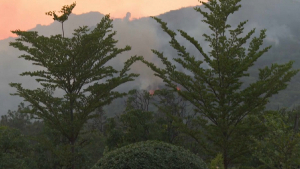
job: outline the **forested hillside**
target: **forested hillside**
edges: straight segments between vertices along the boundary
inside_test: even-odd
[[[217,168],[230,169],[272,169],[276,168],[293,169],[300,168],[300,132],[299,128],[300,110],[299,90],[300,52],[300,25],[296,20],[300,3],[276,0],[254,1],[238,0],[210,0],[196,7],[177,10],[153,17],[128,20],[130,13],[123,19],[112,20],[109,15],[103,15],[96,25],[77,27],[71,34],[67,25],[69,20],[82,17],[72,15],[72,11],[76,6],[76,2],[63,6],[60,12],[50,11],[45,13],[56,22],[51,26],[28,31],[12,30],[18,37],[8,44],[20,54],[18,59],[39,67],[21,71],[21,80],[27,78],[28,84],[19,80],[7,82],[14,90],[11,95],[24,99],[17,108],[2,116],[0,122],[0,168],[57,169],[130,169],[151,168],[164,169],[168,168],[181,169],[213,169]],[[53,35],[45,30],[56,26],[59,33]],[[91,13],[90,17],[99,17],[98,13]],[[287,13],[278,12],[283,8]]]

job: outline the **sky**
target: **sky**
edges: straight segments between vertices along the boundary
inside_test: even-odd
[[[156,55],[152,53],[151,48],[161,52],[170,60],[178,55],[177,51],[172,48],[169,43],[170,37],[164,32],[156,21],[148,16],[156,16],[168,23],[168,27],[176,32],[177,29],[182,29],[197,40],[206,53],[210,50],[209,44],[204,41],[203,33],[211,34],[210,30],[206,24],[202,22],[203,18],[199,13],[194,10],[191,6],[202,5],[196,0],[116,0],[77,0],[77,4],[68,19],[64,24],[64,29],[65,37],[72,37],[73,30],[81,26],[85,25],[92,29],[100,22],[104,15],[109,13],[113,19],[113,30],[117,32],[115,38],[119,42],[115,45],[119,48],[123,48],[128,44],[132,49],[119,55],[115,58],[109,61],[109,65],[119,70],[123,67],[123,63],[133,55],[142,56],[147,60],[163,68],[163,65]],[[10,93],[16,93],[15,88],[9,87],[10,82],[21,83],[24,88],[34,89],[40,87],[33,77],[23,77],[18,74],[27,71],[34,71],[39,69],[30,62],[17,57],[26,53],[8,45],[10,42],[14,42],[16,38],[12,37],[11,30],[20,29],[26,31],[37,31],[39,35],[48,36],[62,34],[61,24],[45,14],[45,12],[52,11],[60,11],[62,6],[72,4],[75,0],[0,0],[0,115],[6,114],[8,110],[16,110],[20,102],[25,101],[17,96],[11,96]],[[241,0],[242,8],[228,18],[228,23],[235,27],[242,21],[249,20],[245,27],[244,33],[256,28],[256,32],[254,36],[258,36],[260,30],[267,29],[267,36],[264,44],[273,46],[267,55],[262,57],[255,65],[269,65],[274,62],[285,62],[289,60],[296,60],[295,64],[300,65],[300,25],[299,18],[300,0]],[[132,64],[131,72],[141,74],[135,81],[126,83],[118,87],[118,91],[125,92],[132,89],[138,89],[149,90],[164,86],[161,79],[153,75],[154,73],[151,69],[139,62]],[[189,42],[180,36],[176,36],[181,44],[186,47],[188,51],[198,59],[203,59],[195,47]],[[299,98],[294,101],[300,104],[300,87],[289,93],[292,97]],[[187,73],[185,69],[183,69],[176,65],[178,70]],[[300,86],[298,82],[293,86]],[[203,67],[208,68],[205,62]],[[300,73],[297,80],[300,82]]]
[[[37,24],[46,25],[52,24],[53,20],[51,16],[45,15],[45,12],[52,11],[60,11],[62,6],[72,4],[75,0],[5,0],[0,0],[0,40],[10,37],[14,37],[16,36],[9,31],[19,29],[24,30],[28,30],[34,28]],[[171,10],[176,10],[184,7],[195,6],[201,4],[196,0],[77,0],[76,2],[76,6],[72,12],[77,15],[94,11],[99,12],[103,14],[110,14],[111,18],[121,18],[125,17],[127,12],[131,12],[131,19],[144,17],[151,16],[155,16],[167,12]]]

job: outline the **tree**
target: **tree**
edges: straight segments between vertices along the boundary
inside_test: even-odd
[[[55,168],[61,168],[61,165],[59,163],[59,158],[52,153],[47,149],[45,145],[39,144],[44,137],[50,138],[53,143],[58,145],[58,142],[56,138],[62,137],[56,133],[50,132],[49,129],[45,133],[45,128],[47,128],[42,121],[34,121],[33,117],[30,116],[32,115],[25,112],[30,111],[29,107],[24,105],[24,103],[20,103],[17,110],[13,111],[9,110],[7,114],[2,116],[1,117],[0,125],[10,127],[5,130],[6,137],[9,137],[11,147],[18,146],[14,142],[19,139],[19,143],[21,142],[31,149],[32,157],[26,160],[36,165],[27,167],[29,168],[42,168],[46,169]],[[21,162],[15,162],[14,160],[10,160],[11,164],[19,163]],[[21,167],[16,164],[15,167],[18,168],[25,168],[26,166]],[[24,145],[18,145],[24,149]],[[26,150],[21,150],[25,152],[28,151],[28,147]],[[22,154],[19,149],[17,153]],[[5,133],[4,135],[1,137],[5,137]],[[3,168],[9,168],[8,166]],[[10,135],[14,135],[13,137]],[[0,143],[4,143],[3,141]],[[6,158],[10,158],[9,156]]]
[[[43,122],[35,120],[34,119],[31,115],[27,113],[30,109],[29,107],[24,105],[25,104],[21,102],[18,106],[18,109],[14,111],[8,110],[7,115],[3,115],[1,116],[0,125],[3,125],[20,130],[22,134],[27,135],[33,135],[38,133],[42,130],[40,130],[43,125]]]
[[[100,107],[96,109],[94,113],[95,114],[97,115],[97,118],[94,118],[89,121],[88,121],[87,125],[87,129],[90,130],[95,130],[101,133],[104,133],[105,128],[104,127],[107,122],[107,117],[106,112],[102,109],[104,108]]]
[[[130,69],[131,64],[143,57],[133,56],[124,63],[124,68],[119,71],[110,66],[104,65],[110,60],[122,53],[131,49],[130,45],[120,49],[114,47],[117,42],[113,37],[117,32],[112,31],[112,21],[107,14],[97,25],[95,29],[89,32],[87,25],[74,30],[73,37],[69,38],[59,35],[49,37],[39,36],[37,32],[16,30],[12,32],[19,36],[15,42],[10,42],[10,46],[12,46],[28,53],[20,56],[26,60],[31,61],[33,65],[41,66],[45,70],[29,71],[23,72],[20,76],[27,76],[36,77],[36,80],[42,87],[32,90],[23,88],[20,83],[10,83],[10,86],[16,88],[17,92],[13,94],[24,98],[30,105],[31,109],[30,113],[37,118],[41,119],[51,128],[57,131],[69,141],[65,146],[71,148],[71,153],[67,153],[70,157],[64,157],[68,163],[68,167],[75,168],[74,162],[76,157],[75,152],[76,141],[80,132],[87,120],[91,119],[97,116],[96,114],[90,114],[96,109],[110,103],[116,98],[122,97],[127,94],[111,91],[120,85],[129,81],[133,81],[138,75],[133,73],[127,74]],[[62,23],[67,20],[69,15],[76,4],[74,3],[69,6],[63,6],[62,11],[63,15],[59,17],[53,12],[45,13],[48,15],[54,15],[54,19]],[[64,97],[57,97],[54,92],[60,92]],[[31,46],[26,46],[24,42],[31,44]],[[99,80],[107,80],[101,84]]]
[[[140,91],[136,90],[132,90],[126,101],[126,107],[123,113],[112,118],[109,118],[105,128],[106,140],[106,151],[110,151],[132,143],[150,140],[157,140],[176,145],[182,146],[195,153],[200,153],[201,157],[205,155],[195,147],[196,141],[192,139],[180,131],[176,125],[176,120],[180,119],[187,125],[189,125],[193,117],[188,114],[186,110],[187,102],[175,93],[174,91],[166,89],[160,89],[162,90],[157,90],[152,94],[145,90]],[[159,109],[155,110],[155,105]]]
[[[206,3],[202,2],[203,6],[210,12],[207,12],[198,7],[193,8],[198,12],[204,16],[203,22],[209,25],[212,35],[203,34],[211,49],[209,53],[205,53],[200,44],[192,37],[182,30],[178,30],[181,36],[190,42],[204,58],[204,61],[197,59],[188,52],[185,47],[179,44],[175,37],[176,33],[168,28],[166,23],[159,18],[153,17],[161,26],[164,31],[171,37],[170,45],[177,50],[179,57],[172,59],[190,72],[192,75],[176,70],[176,66],[169,61],[162,53],[156,50],[152,50],[161,60],[166,67],[162,69],[145,60],[142,61],[155,72],[155,76],[161,77],[167,86],[171,87],[176,91],[177,84],[183,87],[178,93],[196,107],[197,118],[193,124],[200,126],[192,129],[182,125],[183,130],[199,142],[199,144],[208,155],[214,157],[221,151],[223,158],[223,164],[225,169],[232,165],[241,163],[241,158],[250,151],[247,144],[250,144],[249,135],[259,134],[257,122],[247,118],[251,115],[255,115],[264,109],[270,97],[287,87],[287,83],[300,70],[291,70],[294,61],[280,65],[275,63],[270,67],[266,67],[259,70],[259,76],[258,80],[242,89],[242,83],[240,78],[250,76],[246,72],[254,63],[259,58],[270,49],[270,46],[260,49],[266,36],[266,30],[261,30],[259,37],[253,37],[247,48],[243,47],[255,32],[255,28],[244,36],[242,35],[246,21],[240,22],[236,28],[231,29],[231,27],[227,22],[228,16],[237,11],[242,6],[238,3],[242,0],[210,0]],[[201,65],[205,61],[211,67],[205,70]]]
[[[145,90],[141,91],[135,90],[131,90],[129,93],[129,97],[126,99],[125,104],[126,106],[124,111],[120,114],[115,117],[109,119],[106,128],[106,135],[107,151],[113,150],[113,149],[122,147],[122,146],[142,141],[153,140],[151,139],[161,140],[160,128],[156,122],[154,117],[154,113],[151,111],[149,111],[151,97],[149,93]]]
[[[186,125],[189,125],[194,116],[187,110],[190,105],[188,102],[172,90],[168,89],[161,89],[163,90],[158,90],[154,92],[154,96],[158,97],[154,103],[154,105],[159,109],[156,113],[158,120],[157,120],[159,124],[164,126],[163,135],[164,138],[163,141],[174,144],[180,142],[185,142],[183,141],[188,139],[181,136],[182,132],[177,128],[179,127],[175,124],[178,120]]]
[[[21,133],[18,129],[10,128],[9,127],[0,125],[0,169],[4,169],[8,168],[13,169],[23,168],[25,169],[36,168],[35,163],[33,159],[32,149],[30,145],[29,146],[29,141],[27,137],[22,134]]]
[[[151,95],[147,90],[137,91],[139,90],[131,90],[129,94],[130,94],[125,103],[125,111],[136,110],[146,111],[150,111],[149,107],[150,109],[151,98],[152,100]]]
[[[145,141],[153,139],[159,139],[160,134],[159,133],[159,127],[155,122],[154,115],[153,117],[153,112],[148,111],[136,110],[131,110],[121,115],[120,120],[122,124],[122,129],[123,129],[125,134],[124,134],[123,138],[124,140],[127,144],[141,141]]]
[[[253,155],[259,159],[263,164],[259,167],[263,168],[284,169],[289,169],[296,168],[300,166],[300,162],[299,158],[300,154],[300,140],[299,123],[298,125],[300,115],[299,108],[289,111],[284,108],[277,111],[266,111],[263,118],[260,122],[266,127],[267,133],[263,137],[259,138],[253,138],[257,144],[252,145],[255,147],[255,151]]]
[[[7,115],[2,115],[1,118],[0,124],[3,125],[8,126],[12,128],[15,128],[21,131],[22,131],[23,135],[26,132],[30,132],[28,131],[24,131],[29,129],[26,128],[31,124],[31,118],[28,114],[24,113],[21,113],[21,111],[27,111],[25,110],[29,108],[28,107],[26,108],[24,104],[25,103],[20,103],[20,105],[18,105],[18,109],[19,110],[15,111],[8,110]]]

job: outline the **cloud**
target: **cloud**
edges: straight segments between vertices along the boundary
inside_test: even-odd
[[[295,42],[300,42],[300,24],[298,21],[298,9],[300,9],[300,4],[293,1],[271,0],[254,0],[248,1],[244,0],[242,3],[242,8],[236,13],[229,18],[229,23],[235,26],[240,22],[249,19],[244,31],[247,32],[254,28],[257,28],[256,35],[258,35],[260,29],[267,29],[267,34],[266,45],[274,45],[267,56],[258,61],[259,65],[270,64],[270,58],[276,55],[277,58],[295,59],[299,51],[299,47],[292,45]],[[160,26],[154,19],[147,17],[136,19],[128,19],[136,16],[131,10],[127,10],[120,19],[114,19],[114,26],[113,30],[117,31],[115,38],[118,40],[117,47],[122,48],[129,44],[132,48],[132,50],[121,54],[108,63],[119,70],[123,67],[123,63],[132,56],[137,55],[141,55],[147,60],[152,62],[160,67],[164,67],[161,62],[150,50],[155,49],[163,53],[170,60],[175,57],[178,57],[177,51],[172,48],[169,44],[170,38],[160,27]],[[17,58],[22,52],[8,46],[9,41],[14,41],[14,37],[0,41],[0,106],[0,114],[5,114],[9,108],[15,110],[22,99],[15,96],[11,96],[8,94],[14,90],[8,86],[8,82],[22,82],[27,87],[37,87],[36,83],[31,79],[27,77],[21,77],[17,74],[29,70],[35,70],[36,68],[26,61]],[[157,16],[168,23],[169,28],[173,30],[178,34],[177,29],[182,29],[199,41],[207,54],[210,50],[208,43],[204,41],[203,33],[211,33],[206,24],[200,21],[203,19],[200,13],[196,12],[193,8],[185,8],[176,10]],[[124,91],[135,88],[146,89],[150,86],[154,87],[161,84],[162,80],[154,76],[152,70],[139,62],[132,65],[131,72],[142,74],[133,82],[127,83],[117,88],[117,90]],[[104,15],[97,12],[92,12],[79,15],[71,14],[68,21],[64,23],[65,32],[65,36],[72,36],[73,30],[80,26],[87,25],[92,29],[101,19]],[[32,29],[39,32],[40,35],[48,36],[62,33],[61,24],[56,21],[47,26],[41,24]],[[203,58],[193,45],[178,35],[178,39],[182,45],[186,47],[188,51],[198,59],[203,60]],[[178,65],[179,71],[189,72]],[[127,16],[123,16],[127,11]],[[204,63],[203,67],[208,67]]]
[[[0,0],[0,25],[6,25],[0,27],[0,40],[10,37],[17,37],[9,31],[17,29],[28,30],[34,28],[38,22],[40,25],[48,25],[52,23],[52,17],[45,15],[45,12],[52,11],[58,12],[65,5],[69,5],[75,2],[74,0],[37,0],[33,1],[23,0]],[[114,18],[123,18],[129,10],[131,14],[130,19],[139,18],[157,15],[166,12],[170,10],[178,9],[184,7],[197,5],[200,3],[196,0],[162,0],[164,1],[158,0],[111,0],[107,1],[91,0],[88,1],[84,0],[76,0],[76,7],[74,8],[73,13],[78,15],[91,12],[91,11],[98,12],[105,14],[110,14]]]

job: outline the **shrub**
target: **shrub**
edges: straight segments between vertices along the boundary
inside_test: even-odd
[[[128,145],[115,150],[109,152],[104,155],[91,169],[207,169],[206,165],[201,158],[187,150],[181,147],[175,146],[167,143],[156,141],[145,141]]]

